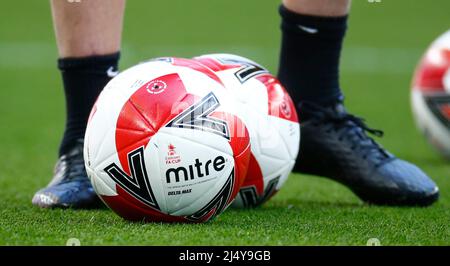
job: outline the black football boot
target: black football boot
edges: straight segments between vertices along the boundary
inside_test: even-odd
[[[32,200],[32,203],[37,206],[44,208],[93,208],[102,206],[102,204],[95,192],[87,175],[84,164],[83,153],[83,140],[78,140],[77,144],[65,154],[60,157],[56,164],[54,171],[54,177],[47,187],[36,192]]]
[[[439,190],[435,183],[422,171],[416,166],[403,160],[399,159],[387,151],[366,134],[367,132],[378,136],[384,135],[382,131],[372,129],[366,126],[363,119],[347,113],[343,105],[339,103],[331,107],[326,108],[306,102],[299,105],[299,112],[301,119],[301,136],[300,153],[294,171],[308,174],[321,176],[330,178],[347,186],[362,200],[369,203],[383,205],[426,206],[431,204],[439,198]]]

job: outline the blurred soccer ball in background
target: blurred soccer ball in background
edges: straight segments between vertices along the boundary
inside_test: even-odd
[[[413,80],[411,96],[412,108],[416,123],[427,139],[445,158],[450,159],[450,31],[448,31],[435,41],[430,46],[421,60],[416,70]]]

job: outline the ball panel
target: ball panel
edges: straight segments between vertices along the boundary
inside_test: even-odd
[[[109,83],[100,96],[91,115],[88,127],[85,145],[86,156],[89,162],[89,175],[97,192],[105,203],[125,219],[154,221],[199,222],[208,220],[220,213],[231,203],[245,178],[250,154],[250,144],[248,132],[241,120],[234,115],[234,100],[230,99],[214,73],[200,64],[190,64],[189,60],[179,59],[176,64],[160,61],[146,62],[123,72]],[[192,191],[188,192],[186,181],[195,180],[208,175],[216,175],[211,181],[199,183],[196,189],[190,183]],[[183,181],[185,184],[170,188],[167,184]],[[182,158],[177,156],[177,152],[183,153]]]
[[[232,204],[233,207],[244,208],[244,207],[253,206],[258,204],[259,198],[263,197],[264,191],[264,184],[263,175],[260,166],[253,153],[251,153],[246,177],[241,187],[240,191],[237,195],[236,198]]]
[[[255,62],[243,57],[226,54],[212,54],[194,58],[216,72],[226,85],[226,89],[241,105],[237,106],[238,114],[249,130],[253,160],[250,159],[249,168],[246,179],[240,192],[233,204],[234,207],[256,206],[267,200],[279,189],[286,180],[293,166],[298,153],[300,134],[298,119],[294,104],[286,91],[276,78]],[[252,73],[249,78],[244,78],[238,74],[246,72]]]
[[[191,59],[177,58],[167,58],[171,64],[175,66],[186,67],[196,71],[204,74],[221,85],[222,86],[224,86],[222,80],[218,77],[214,71],[197,61]]]
[[[116,146],[119,158],[124,171],[130,174],[127,159],[127,155],[130,151],[135,149],[140,146],[145,146],[153,135],[163,126],[176,116],[188,106],[194,103],[194,96],[187,93],[184,85],[180,77],[177,73],[172,73],[157,78],[145,83],[132,95],[123,107],[117,122],[116,131]],[[178,103],[185,103],[180,107]]]
[[[431,47],[421,61],[416,71],[415,76],[413,83],[414,83],[413,89],[417,90],[433,92],[443,92],[446,87],[444,83],[445,79],[444,78],[450,66],[450,49],[443,49],[439,47]]]
[[[116,107],[122,107],[137,90],[141,88],[144,83],[151,80],[168,73],[173,73],[171,70],[171,65],[163,62],[141,63],[122,72],[107,84],[99,96],[90,115],[90,121],[87,126],[85,137],[85,162],[91,161],[95,166],[96,161],[102,161],[111,156],[116,152],[114,143],[114,139],[107,135],[114,131],[121,109]],[[90,146],[95,149],[89,149]]]
[[[157,133],[148,148],[157,150],[157,155],[151,160],[158,160],[159,176],[154,175],[156,180],[150,179],[152,183],[160,182],[162,185],[163,196],[166,200],[167,208],[164,212],[175,215],[187,215],[200,209],[207,204],[209,199],[221,189],[227,180],[221,176],[229,175],[234,167],[234,162],[233,153],[227,141],[224,139],[206,132],[197,132],[195,137],[192,137],[192,130],[171,128]],[[213,147],[222,147],[229,146],[228,151],[224,152]],[[180,133],[174,134],[175,131],[186,132],[184,136]]]
[[[115,183],[113,182],[106,182],[112,179],[109,179],[109,178],[105,180],[98,176],[95,171],[94,171],[88,167],[86,167],[86,170],[91,182],[94,189],[100,197],[102,195],[114,196],[118,195],[115,189]]]
[[[443,81],[444,85],[444,89],[448,95],[449,93],[450,95],[450,68],[449,67],[444,76]],[[450,66],[450,63],[449,65]]]
[[[256,77],[256,79],[262,83],[267,90],[268,100],[268,115],[272,116],[287,120],[298,124],[298,118],[295,106],[292,100],[289,95],[285,89],[281,84],[273,75],[269,74],[265,74]]]
[[[430,110],[425,101],[423,94],[419,91],[415,90],[412,94],[412,103],[413,111],[416,122],[417,125],[422,132],[430,143],[434,147],[443,155],[447,158],[450,158],[450,130],[442,124]]]
[[[297,122],[292,122],[288,120],[278,118],[273,116],[269,116],[268,119],[273,128],[278,128],[277,132],[279,135],[280,142],[281,140],[289,153],[287,155],[290,160],[295,160],[299,155],[299,150],[300,146],[299,144],[301,135],[300,134],[300,124]]]
[[[225,64],[221,62],[213,55],[207,55],[203,56],[195,57],[194,59],[213,71],[217,73],[216,74],[226,70],[240,68],[242,64]]]

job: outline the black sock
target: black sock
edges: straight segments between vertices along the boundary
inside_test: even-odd
[[[77,140],[84,137],[88,116],[95,101],[105,85],[109,82],[113,75],[117,70],[120,52],[108,55],[83,57],[81,58],[63,58],[58,60],[58,68],[61,70],[66,102],[66,123],[64,135],[60,145],[59,152],[60,156],[65,153],[76,144]]]
[[[285,7],[281,5],[279,11],[282,18],[282,39],[278,77],[290,94],[296,104],[306,101],[325,106],[341,101],[343,97],[339,84],[339,62],[342,44],[347,26],[347,16],[339,17],[321,17],[298,14],[286,9]]]

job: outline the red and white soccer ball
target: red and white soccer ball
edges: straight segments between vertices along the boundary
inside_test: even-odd
[[[250,144],[248,132],[244,124],[236,115],[236,102],[223,90],[224,85],[214,72],[193,60],[176,58],[163,58],[139,64],[124,71],[109,82],[99,97],[91,113],[85,137],[84,153],[86,170],[94,188],[105,204],[118,214],[128,220],[160,221],[169,222],[205,222],[223,212],[236,196],[245,178],[250,156]]]
[[[436,40],[429,48],[425,54],[416,70],[413,81],[411,97],[413,113],[418,126],[432,145],[445,157],[450,159],[450,30]]]
[[[249,167],[246,178],[242,187],[232,206],[237,207],[255,207],[265,202],[279,190],[286,181],[294,165],[299,151],[300,127],[295,106],[288,93],[276,78],[260,65],[246,58],[228,54],[211,54],[197,57],[195,59],[217,73],[217,74],[225,84],[225,88],[240,104],[238,114],[248,129],[251,143],[251,154]]]

